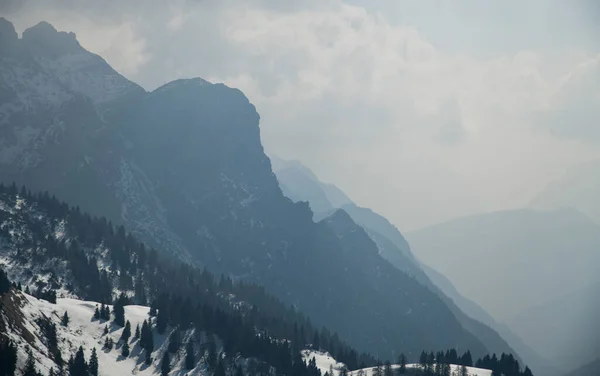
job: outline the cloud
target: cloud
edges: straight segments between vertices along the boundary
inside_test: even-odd
[[[595,37],[582,38],[596,27],[579,12],[558,3],[536,0],[526,4],[507,1],[495,6],[457,2],[452,3],[354,0],[352,4],[337,0],[290,2],[271,0],[176,1],[166,2],[119,1],[30,0],[9,15],[20,30],[45,18],[61,30],[74,30],[83,46],[103,56],[118,70],[150,90],[175,78],[198,76],[242,89],[260,111],[263,142],[269,150],[286,158],[303,160],[324,179],[337,183],[361,204],[380,210],[405,231],[463,214],[522,205],[565,167],[600,156],[597,130],[598,50]],[[510,29],[503,14],[514,15]],[[544,24],[553,19],[559,32]]]
[[[600,142],[600,53],[596,57],[585,61],[576,66],[564,79],[554,96],[550,98],[548,105],[541,113],[539,120],[540,126],[547,129],[557,136]]]

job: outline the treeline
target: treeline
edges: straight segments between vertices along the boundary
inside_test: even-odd
[[[84,299],[108,304],[113,302],[112,289],[122,290],[125,294],[114,301],[116,306],[130,304],[150,305],[156,314],[156,330],[163,333],[167,327],[185,329],[193,327],[216,335],[222,339],[226,353],[259,358],[287,372],[293,372],[300,349],[311,348],[328,352],[353,370],[377,364],[376,358],[364,353],[358,353],[325,328],[318,329],[302,314],[271,296],[261,286],[233,281],[224,275],[217,279],[208,271],[195,268],[145,247],[121,226],[116,227],[104,218],[93,217],[56,199],[47,193],[33,194],[24,188],[18,189],[14,184],[10,187],[0,185],[0,198],[12,205],[19,199],[24,200],[26,208],[42,215],[27,215],[18,211],[14,215],[0,211],[0,223],[9,218],[28,229],[31,236],[16,238],[20,243],[16,254],[22,261],[41,264],[54,260],[65,260],[71,279],[70,289]],[[2,227],[0,236],[12,237],[9,225]],[[58,239],[54,236],[60,224],[64,236]],[[36,290],[51,291],[53,286],[38,286]],[[295,372],[301,372],[299,363]]]
[[[526,366],[523,371],[518,361],[512,354],[505,354],[503,353],[499,359],[494,353],[491,357],[488,355],[476,361],[475,366],[479,368],[483,368],[492,370],[492,376],[532,376],[532,371]]]

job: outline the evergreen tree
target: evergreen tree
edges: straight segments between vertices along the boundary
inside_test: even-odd
[[[427,367],[427,353],[424,351],[421,352],[419,359],[419,368],[423,371],[425,371]]]
[[[4,270],[0,269],[0,296],[1,296],[9,291],[10,291],[11,285],[7,275]]]
[[[49,372],[48,376],[57,376],[56,373],[57,372],[53,369],[55,368],[51,368]]]
[[[129,344],[125,341],[122,347],[121,355],[125,358],[127,358],[128,357],[130,353]]]
[[[384,366],[384,370],[383,375],[386,376],[393,376],[392,368],[391,367],[391,363],[388,361],[386,361]]]
[[[95,320],[99,320],[100,318],[100,312],[97,304],[96,306],[93,317]]]
[[[398,360],[399,367],[398,369],[398,373],[399,375],[403,375],[406,374],[406,368],[407,360],[405,355],[403,354],[405,353],[401,353]]]
[[[526,366],[524,371],[523,372],[523,376],[533,376],[532,372],[531,371],[528,366]]]
[[[140,339],[140,329],[139,324],[136,324],[136,328],[134,336],[135,339]]]
[[[74,357],[69,363],[69,376],[87,376],[87,366],[84,353],[83,347],[80,346]]]
[[[181,341],[180,334],[179,330],[176,328],[169,336],[167,351],[171,353],[171,354],[175,354],[179,349],[181,345]]]
[[[125,326],[122,332],[120,339],[120,341],[127,343],[131,335],[131,325],[129,319],[125,324]]]
[[[222,360],[219,360],[215,371],[215,376],[226,376],[225,369]]]
[[[90,376],[98,376],[98,372],[99,366],[96,348],[93,348],[88,365],[88,368]]]
[[[239,365],[236,367],[235,376],[244,376],[243,370],[241,366]]]
[[[103,332],[103,335],[107,335],[109,332],[109,330],[108,325],[106,325]]]
[[[171,370],[170,362],[169,353],[168,351],[165,351],[161,362],[161,376],[167,376]]]
[[[468,376],[468,371],[467,366],[463,364],[463,365],[460,366],[459,372],[459,376]]]
[[[124,306],[127,304],[128,300],[126,296],[122,291],[119,296],[114,303],[113,307],[114,323],[122,327],[125,325],[125,315]]]
[[[185,368],[186,370],[190,370],[194,368],[196,364],[194,351],[194,347],[191,338],[187,343],[186,347]]]
[[[66,327],[66,325],[67,327],[70,320],[67,312],[66,310],[61,320],[61,324]]]
[[[30,347],[27,351],[28,355],[23,372],[22,371],[23,376],[37,376],[39,375],[37,371],[35,365],[35,361]]]

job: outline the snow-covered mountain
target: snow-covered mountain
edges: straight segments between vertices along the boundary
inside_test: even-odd
[[[244,373],[270,374],[272,369],[288,374],[295,359],[292,350],[310,346],[309,338],[320,338],[323,342],[317,348],[339,351],[349,364],[373,363],[373,358],[366,354],[359,354],[341,341],[337,335],[325,329],[315,329],[305,316],[265,293],[262,287],[245,283],[236,283],[222,276],[218,282],[211,274],[159,256],[154,250],[148,250],[121,227],[115,229],[103,218],[93,218],[44,194],[33,195],[24,190],[0,185],[0,361],[11,346],[16,346],[18,376],[31,359],[34,367],[45,376],[65,362],[81,345],[88,360],[95,347],[103,375],[153,374],[163,367],[166,348],[169,352],[170,375],[217,373],[221,375],[237,373],[238,368]],[[123,354],[124,342],[118,342],[128,325],[130,329],[129,355]],[[312,376],[311,368],[300,364],[294,369],[301,375]],[[103,347],[109,337],[114,343],[114,349]],[[149,334],[144,335],[144,319],[148,322]],[[138,323],[141,328],[141,338],[136,335]],[[151,302],[151,307],[139,305]],[[67,323],[64,318],[65,311],[69,318]]]
[[[3,52],[0,58],[0,91],[3,102],[0,132],[0,179],[9,185],[14,181],[36,192],[48,191],[71,205],[124,226],[140,239],[167,255],[210,270],[263,286],[272,294],[310,316],[318,326],[330,327],[360,350],[391,358],[401,350],[413,357],[424,348],[466,347],[479,357],[490,351],[471,331],[465,329],[443,300],[401,271],[393,268],[376,252],[364,249],[360,257],[345,257],[348,246],[324,223],[314,223],[307,204],[292,202],[283,195],[261,143],[258,111],[239,90],[200,79],[177,80],[149,93],[119,75],[99,57],[84,50],[71,34],[58,32],[44,22],[28,30],[19,39],[8,21],[2,20],[0,28]],[[374,296],[381,296],[376,305],[368,304]],[[443,325],[445,329],[442,336],[433,329]],[[402,317],[404,331],[397,325],[398,317]],[[363,256],[371,267],[364,268]],[[339,320],[339,312],[344,312],[344,320]]]

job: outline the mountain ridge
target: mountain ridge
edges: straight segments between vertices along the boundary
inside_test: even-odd
[[[78,75],[56,78],[54,64],[46,67],[34,49],[0,61],[1,88],[9,83],[30,85],[18,90],[23,93],[35,90],[34,80],[39,76],[87,106],[75,106],[82,116],[72,117],[74,109],[64,108],[61,101],[45,109],[44,118],[65,120],[53,140],[40,138],[47,125],[35,120],[33,112],[23,105],[17,113],[7,113],[7,132],[22,132],[26,127],[19,117],[36,126],[34,137],[18,145],[19,155],[31,155],[35,149],[42,160],[15,170],[9,163],[0,163],[0,177],[9,184],[14,180],[37,191],[48,190],[82,209],[124,225],[150,246],[165,250],[188,262],[247,281],[264,285],[270,293],[308,314],[315,322],[338,332],[361,351],[368,350],[390,359],[402,351],[412,358],[424,348],[470,347],[475,357],[489,352],[471,333],[466,331],[438,297],[380,258],[376,251],[359,253],[372,267],[364,271],[358,260],[344,258],[349,246],[341,241],[327,225],[312,222],[313,214],[306,203],[294,203],[283,195],[261,143],[258,111],[241,91],[198,79],[177,81],[152,92],[109,90],[107,97],[91,91],[92,99],[76,84],[81,82]],[[398,313],[417,309],[424,300],[431,310],[421,317],[408,315],[403,319],[404,332],[395,324]],[[130,86],[122,77],[111,72],[107,80],[110,89]],[[85,79],[105,81],[103,75],[85,65]],[[30,75],[14,76],[24,61],[32,62]],[[453,337],[434,335],[431,328],[442,324]],[[4,145],[15,146],[14,138],[10,134],[0,138]],[[364,303],[372,296],[385,296],[373,307]],[[344,312],[345,321],[338,320],[340,310]],[[382,283],[387,279],[398,282],[394,284]]]

